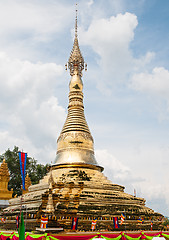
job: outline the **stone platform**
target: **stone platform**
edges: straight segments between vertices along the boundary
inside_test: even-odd
[[[103,173],[97,169],[79,168],[81,167],[58,168],[54,168],[37,184],[29,187],[29,193],[24,194],[22,200],[23,210],[27,215],[31,217],[31,215],[37,218],[36,225],[38,220],[40,226],[40,216],[44,214],[47,206],[49,194],[51,191],[54,209],[54,213],[51,215],[51,219],[57,219],[57,223],[66,229],[70,229],[71,225],[71,218],[77,216],[79,219],[78,229],[85,230],[90,230],[92,218],[93,219],[97,218],[97,224],[100,229],[106,229],[113,230],[113,217],[118,216],[120,221],[121,212],[126,214],[125,225],[120,226],[120,230],[144,230],[150,230],[151,226],[151,219],[153,219],[153,223],[154,229],[160,230],[161,228],[162,215],[145,206],[145,200],[142,198],[135,197],[124,192],[124,187],[116,184],[112,184],[111,181],[106,178]],[[21,197],[10,199],[10,205],[5,211],[6,216],[13,216],[20,213]],[[140,217],[144,219],[144,223],[138,223],[137,221]]]

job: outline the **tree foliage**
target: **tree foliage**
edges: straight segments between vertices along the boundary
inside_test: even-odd
[[[165,217],[165,218],[163,222],[163,226],[167,226],[168,225],[169,227],[169,218]]]
[[[17,195],[21,195],[21,186],[22,182],[21,177],[20,166],[18,152],[19,152],[19,148],[15,146],[13,150],[11,151],[10,149],[6,150],[4,154],[0,155],[0,162],[2,162],[5,157],[5,159],[6,163],[8,164],[8,168],[10,173],[10,180],[8,185],[8,189],[11,190],[12,187],[13,189],[13,196],[17,194]],[[42,164],[38,164],[36,159],[27,156],[26,169],[26,174],[28,173],[31,180],[32,184],[37,184],[41,178],[42,179],[45,176],[48,170],[49,166],[48,164],[44,165]]]

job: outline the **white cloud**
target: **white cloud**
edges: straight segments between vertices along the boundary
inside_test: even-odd
[[[95,81],[97,87],[104,95],[111,95],[114,86],[120,85],[122,82],[122,87],[126,86],[135,90],[146,94],[150,100],[149,103],[154,105],[152,108],[159,120],[168,119],[168,112],[166,115],[166,111],[169,111],[169,71],[163,67],[154,67],[151,73],[149,71],[150,67],[152,70],[152,62],[155,58],[156,53],[148,51],[143,55],[136,58],[130,46],[134,38],[134,32],[138,24],[137,16],[134,14],[126,12],[125,14],[119,14],[115,17],[113,16],[109,18],[101,18],[93,19],[87,30],[80,29],[80,42],[85,45],[89,45],[97,55],[95,56],[99,67],[96,71],[93,81]]]
[[[106,149],[101,149],[103,150],[97,149],[96,152],[96,158],[99,164],[105,168],[105,175],[115,183],[126,183],[130,184],[134,181],[142,180],[139,178],[134,175],[129,167],[125,165],[118,159],[114,156]]]
[[[128,13],[123,14],[119,14],[115,17],[113,16],[108,19],[103,19],[105,18],[94,20],[91,24],[86,32],[82,31],[80,32],[81,38],[81,43],[90,45],[93,49],[101,58],[99,64],[106,70],[116,72],[117,68],[122,67],[123,71],[127,70],[129,62],[130,64],[132,59],[131,54],[129,50],[129,43],[133,40],[134,34],[134,30],[138,23],[137,18],[134,14]]]
[[[130,87],[136,91],[140,92],[148,97],[154,105],[153,108],[157,111],[158,115],[157,115],[159,120],[162,121],[168,119],[169,119],[168,112],[169,114],[169,71],[163,67],[156,67],[150,72],[146,71],[134,74],[131,79],[129,84],[129,88]]]
[[[79,33],[80,37],[80,43],[85,45],[89,45],[97,55],[96,58],[99,69],[96,70],[95,77],[98,72],[98,76],[95,78],[98,89],[100,89],[102,93],[110,93],[115,85],[116,84],[127,82],[132,74],[144,70],[151,62],[155,55],[153,52],[148,52],[138,58],[134,57],[130,45],[134,38],[134,32],[138,24],[137,16],[134,14],[126,12],[125,14],[117,14],[117,16],[111,16],[110,18],[106,18],[94,19],[91,23],[86,31],[80,27]]]
[[[56,148],[55,141],[58,130],[59,132],[65,118],[65,111],[63,107],[59,106],[58,101],[54,94],[55,89],[60,86],[60,79],[63,73],[63,68],[60,66],[53,63],[45,63],[47,64],[38,63],[34,64],[28,61],[22,61],[18,59],[11,59],[4,53],[0,52],[0,109],[1,113],[0,120],[1,125],[0,132],[1,137],[0,144],[1,152],[8,148],[8,147],[16,145],[28,151],[33,157],[37,158],[41,161],[44,161],[52,150],[54,160],[54,157]],[[49,162],[49,158],[45,161]]]
[[[93,6],[94,0],[90,0],[87,2],[87,6],[90,7],[92,4]]]
[[[35,38],[39,38],[39,40],[46,40],[49,34],[58,32],[62,30],[62,28],[68,24],[65,17],[66,16],[68,17],[71,13],[71,11],[58,1],[52,4],[44,1],[40,5],[38,2],[32,1],[27,2],[19,0],[12,1],[8,0],[4,2],[0,2],[0,35],[6,34],[4,36],[13,35],[15,38],[15,32],[17,29],[17,34],[21,33],[30,34]]]
[[[157,95],[164,98],[169,99],[169,71],[166,69],[162,67],[155,67],[152,71],[152,73],[145,72],[136,74],[133,75],[131,82],[131,87],[136,90],[142,92],[149,94],[156,95],[157,97]]]
[[[65,32],[69,33],[69,29],[68,31],[67,28],[70,24],[71,20],[69,21],[70,18],[73,21],[74,10],[73,12],[74,5],[64,4],[60,1],[36,1],[30,0],[31,1],[14,0],[16,1],[9,0],[4,1],[0,1],[0,51],[5,51],[9,56],[16,57],[22,59],[28,59],[35,62],[40,59],[44,60],[44,56],[53,58],[54,52],[56,56],[57,54],[55,51],[57,45],[61,40],[62,36],[65,40]]]

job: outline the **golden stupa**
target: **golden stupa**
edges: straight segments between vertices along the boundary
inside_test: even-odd
[[[94,144],[93,139],[84,115],[83,92],[82,72],[86,66],[79,47],[77,32],[77,17],[76,15],[75,28],[75,35],[73,47],[66,67],[69,68],[71,77],[69,85],[69,97],[68,114],[64,125],[57,142],[57,148],[56,159],[49,172],[38,184],[32,185],[28,188],[29,192],[20,197],[15,198],[10,200],[10,206],[5,211],[6,216],[9,216],[8,223],[11,227],[12,222],[20,210],[21,202],[24,207],[23,210],[27,212],[27,226],[28,228],[29,222],[35,226],[40,226],[37,222],[43,214],[49,215],[52,222],[52,218],[60,225],[67,229],[71,229],[71,217],[79,217],[78,230],[90,230],[92,219],[97,218],[97,230],[103,229],[114,230],[113,223],[113,217],[119,217],[119,224],[121,213],[125,214],[125,224],[121,225],[119,230],[138,230],[142,229],[147,230],[151,228],[151,221],[153,218],[153,229],[159,229],[162,219],[162,215],[145,206],[145,200],[131,195],[124,192],[124,187],[113,183],[104,175],[102,166],[99,166],[95,158],[94,151]],[[140,218],[144,219],[143,224],[136,221]]]
[[[2,207],[8,205],[8,200],[12,198],[13,190],[9,191],[8,188],[8,183],[10,179],[10,176],[7,163],[6,162],[4,158],[3,161],[0,167],[0,206]]]

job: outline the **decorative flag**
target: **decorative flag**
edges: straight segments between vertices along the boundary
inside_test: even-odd
[[[19,216],[16,216],[16,225],[18,231],[19,228]]]
[[[1,218],[1,222],[5,223],[6,219],[6,216],[5,218]]]
[[[134,197],[136,197],[136,189],[134,189]]]
[[[113,217],[114,227],[115,228],[119,228],[118,217]]]
[[[151,221],[151,230],[152,232],[153,225],[153,221]]]
[[[20,165],[22,180],[22,187],[25,191],[25,173],[26,167],[27,153],[21,152],[17,153],[19,154]]]
[[[93,221],[92,219],[91,230],[95,230],[96,228],[97,219],[94,220]]]
[[[137,222],[142,223],[144,222],[142,218],[139,218],[137,221]]]
[[[23,211],[21,214],[21,220],[19,228],[19,240],[25,240],[25,228],[24,224]]]
[[[125,217],[125,216],[122,212],[121,216],[121,220],[120,225],[122,225],[124,221]]]
[[[74,217],[76,218],[72,218],[72,224],[71,229],[73,230],[77,230],[78,221],[78,217]]]
[[[41,216],[41,221],[40,228],[47,228],[48,221],[48,217],[44,216]]]

